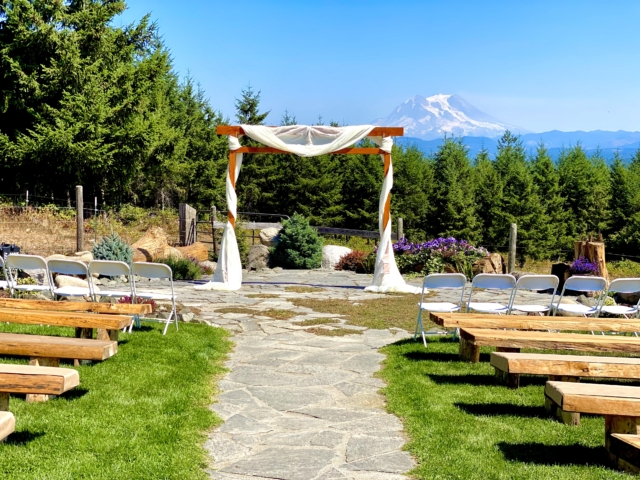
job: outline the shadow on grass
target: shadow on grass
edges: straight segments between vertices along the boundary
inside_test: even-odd
[[[138,327],[136,326],[134,326],[132,333],[132,334],[136,332],[148,332],[153,330],[153,327],[149,325],[142,325]],[[164,325],[165,322],[153,322],[156,323],[161,323]]]
[[[496,445],[503,454],[506,460],[527,463],[533,463],[543,465],[556,465],[565,466],[576,465],[580,466],[595,465],[607,465],[606,451],[604,447],[590,447],[579,445],[547,445],[539,443],[528,443],[516,444],[501,442]]]
[[[427,376],[435,383],[439,385],[461,385],[461,384],[477,386],[495,385],[496,381],[494,375],[479,375],[473,374],[453,375],[431,374]]]
[[[8,436],[3,443],[6,445],[11,445],[22,446],[44,435],[44,432],[33,432],[26,430],[28,431],[23,431],[15,432]]]
[[[461,362],[460,356],[456,353],[423,351],[421,352],[409,352],[403,355],[406,359],[413,361],[426,361],[449,362]],[[490,358],[490,354],[480,353],[480,362],[489,362]]]
[[[80,387],[76,387],[62,394],[58,398],[69,401],[73,401],[81,398],[89,392],[89,390],[85,388]]]
[[[454,403],[455,407],[471,415],[490,416],[515,416],[531,418],[550,418],[543,406],[528,406],[503,403],[467,404],[469,403]]]

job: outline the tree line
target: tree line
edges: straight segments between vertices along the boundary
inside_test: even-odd
[[[154,207],[184,202],[203,208],[225,209],[225,179],[228,157],[227,138],[216,135],[216,126],[231,122],[214,108],[193,78],[179,79],[156,25],[147,18],[121,27],[114,19],[126,8],[122,0],[17,0],[0,2],[0,192],[71,198],[75,185],[83,185],[88,198],[97,197],[102,205],[116,207],[126,204]],[[460,138],[447,138],[436,152],[427,155],[414,147],[393,147],[394,183],[391,214],[405,219],[405,230],[413,242],[440,236],[455,236],[496,249],[506,245],[510,222],[518,224],[521,254],[537,258],[556,258],[582,236],[603,234],[610,251],[633,255],[640,245],[640,150],[628,165],[618,155],[609,166],[598,151],[588,154],[579,144],[566,148],[555,163],[542,143],[534,152],[527,152],[519,138],[508,131],[501,137],[495,157],[484,150],[472,159]],[[290,155],[246,155],[238,183],[240,211],[292,214],[296,211],[310,218],[312,224],[371,230],[377,229],[378,203],[384,167],[376,155],[328,155],[306,159]],[[260,93],[249,86],[242,90],[236,104],[234,123],[265,124],[269,112],[261,111]],[[295,115],[285,112],[279,124],[296,124]]]

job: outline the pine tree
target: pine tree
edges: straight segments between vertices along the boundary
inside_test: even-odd
[[[495,168],[494,162],[490,159],[488,150],[484,146],[475,158],[473,172],[477,214],[482,226],[482,242],[486,245],[496,245],[496,241],[502,242],[504,239],[496,239],[492,237],[490,232],[494,232],[494,217],[496,208],[500,204],[502,196],[502,183]]]
[[[430,219],[428,233],[433,236],[451,236],[473,242],[480,240],[480,224],[476,214],[472,174],[467,151],[460,138],[445,138],[435,155],[434,164],[434,177],[435,185],[433,201],[433,212]]]
[[[542,255],[548,258],[555,258],[561,254],[561,249],[572,248],[566,236],[567,221],[568,215],[564,208],[565,200],[560,193],[559,176],[556,166],[551,158],[545,145],[541,142],[538,146],[530,165],[534,185],[543,210],[543,217],[537,228],[539,229],[539,248]]]
[[[237,121],[241,124],[252,125],[262,125],[271,111],[261,113],[259,110],[261,91],[255,92],[250,84],[241,92],[242,98],[236,99],[235,104]]]
[[[621,231],[631,217],[635,212],[632,206],[632,200],[634,192],[631,189],[631,176],[621,157],[620,153],[616,149],[613,160],[609,168],[610,182],[612,187],[615,191],[615,195],[611,195],[609,207],[611,212],[611,222],[609,225],[609,233],[613,233]]]

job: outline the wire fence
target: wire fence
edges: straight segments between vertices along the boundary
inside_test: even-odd
[[[46,256],[54,254],[68,254],[77,251],[77,215],[75,207],[57,206],[52,204],[41,206],[9,206],[5,204],[0,207],[0,242],[16,244],[21,248],[21,252]],[[134,216],[129,212],[124,213],[94,208],[83,208],[84,250],[91,250],[94,244],[107,234],[116,233],[131,245],[153,226],[161,227],[167,234],[171,245],[177,245],[179,238],[178,213],[174,210],[138,210]]]

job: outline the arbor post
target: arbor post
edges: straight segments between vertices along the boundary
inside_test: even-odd
[[[216,253],[217,255],[216,235],[215,230],[215,223],[217,220],[217,210],[214,204],[211,207],[210,220],[211,220],[212,236],[212,240],[214,256]]]
[[[513,223],[510,226],[509,243],[508,264],[507,273],[512,273],[515,269],[516,250],[517,234],[517,224]]]
[[[84,250],[84,229],[83,206],[83,186],[76,186],[76,207],[77,229],[77,234],[76,238],[77,242],[76,251],[79,252]]]
[[[403,237],[404,239],[403,222],[403,218],[398,218],[397,234],[397,238],[399,242]]]

